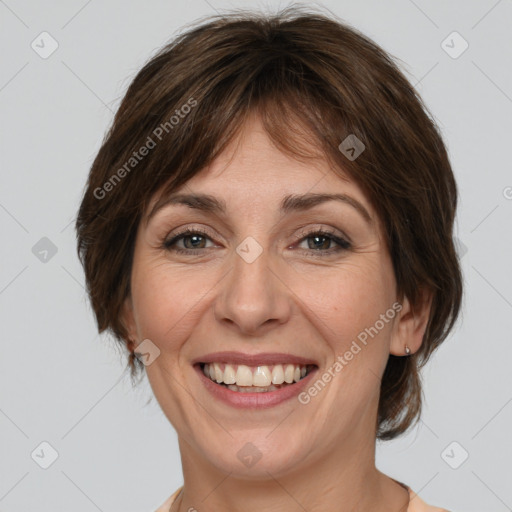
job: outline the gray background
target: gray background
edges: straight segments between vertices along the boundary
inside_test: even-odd
[[[0,69],[0,222],[2,235],[0,277],[1,348],[0,369],[0,511],[151,511],[183,482],[176,436],[155,400],[145,405],[152,393],[147,382],[134,392],[124,368],[124,359],[109,336],[98,336],[84,289],[84,276],[76,255],[73,223],[88,170],[127,85],[144,62],[181,27],[201,16],[232,7],[278,7],[286,4],[207,0],[133,2],[82,0],[44,2],[9,0],[0,2],[2,62]],[[370,37],[402,62],[402,68],[425,100],[440,125],[460,187],[461,200],[457,223],[466,289],[462,322],[424,371],[426,407],[420,425],[399,440],[378,445],[379,469],[411,486],[427,502],[459,512],[512,510],[511,429],[512,418],[511,337],[512,299],[511,248],[512,182],[510,156],[512,105],[512,1],[494,1],[325,1],[325,6]],[[52,48],[49,36],[38,36],[45,30],[59,43],[56,52],[44,59],[39,54]],[[39,466],[52,460],[48,442],[59,456],[47,470]],[[455,30],[470,46],[459,56],[464,41],[452,36],[442,43]],[[30,45],[39,44],[38,54]]]

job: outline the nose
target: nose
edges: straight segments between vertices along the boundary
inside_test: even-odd
[[[214,310],[216,319],[243,334],[255,336],[262,335],[266,332],[288,321],[290,317],[292,306],[292,292],[284,282],[283,278],[272,267],[268,251],[264,250],[254,261],[248,262],[236,252],[234,255],[232,268],[222,280],[220,284],[221,290],[215,301]]]

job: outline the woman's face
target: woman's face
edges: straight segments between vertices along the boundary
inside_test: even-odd
[[[193,463],[240,475],[279,475],[331,457],[355,457],[365,447],[374,444],[380,381],[390,352],[402,355],[403,345],[397,335],[400,314],[391,260],[383,243],[376,214],[357,184],[334,174],[324,159],[304,164],[280,152],[270,142],[256,117],[247,124],[237,152],[232,145],[209,167],[187,182],[177,193],[195,196],[208,196],[208,200],[167,203],[138,228],[131,281],[131,298],[126,302],[125,319],[136,345],[146,339],[143,352],[149,352],[146,371],[156,398],[178,434],[181,449]],[[198,363],[218,361],[215,377],[243,385],[282,382],[283,376],[298,375],[294,363],[314,364],[315,368],[297,383],[278,384],[274,391],[244,393],[208,379]],[[337,195],[342,199],[310,200],[310,195]]]

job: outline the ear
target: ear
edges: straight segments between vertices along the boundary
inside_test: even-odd
[[[433,293],[425,288],[420,293],[420,297],[414,309],[406,296],[402,303],[402,308],[399,312],[395,322],[390,348],[390,353],[397,356],[402,356],[406,355],[405,348],[407,344],[412,354],[418,351],[422,344],[424,334],[428,323],[432,303]]]
[[[131,294],[125,300],[122,306],[121,311],[120,319],[125,328],[127,332],[128,339],[127,341],[135,345],[138,339],[138,335],[136,325]]]

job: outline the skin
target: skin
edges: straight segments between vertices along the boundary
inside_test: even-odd
[[[133,340],[151,339],[161,353],[146,369],[149,381],[162,410],[177,431],[184,475],[184,490],[172,510],[275,511],[320,510],[345,512],[363,510],[400,512],[407,509],[409,493],[375,467],[375,429],[380,383],[389,354],[403,355],[406,343],[413,353],[420,347],[428,318],[429,300],[422,309],[413,311],[406,297],[401,302],[402,308],[307,405],[293,399],[265,410],[238,410],[215,399],[200,381],[190,361],[213,351],[233,350],[247,353],[284,352],[312,358],[319,362],[319,376],[349,349],[358,334],[374,324],[398,299],[391,260],[382,238],[382,229],[373,207],[355,182],[335,174],[323,157],[306,163],[297,161],[272,145],[256,116],[249,117],[240,136],[209,166],[181,187],[180,192],[210,194],[226,201],[227,209],[223,216],[179,205],[167,205],[146,224],[142,221],[137,234],[131,280],[131,294],[124,306],[122,317]],[[361,203],[371,216],[371,224],[351,205],[330,200],[309,210],[280,214],[277,207],[285,194],[346,193]],[[172,246],[196,252],[182,255],[162,245],[184,227],[208,230],[207,238],[182,238]],[[250,235],[264,250],[254,262],[248,263],[237,254],[236,247]],[[262,453],[259,461],[249,468],[242,464],[236,454],[249,441]],[[333,238],[314,239],[318,228],[327,228],[338,236],[348,236],[352,247],[340,250]],[[160,197],[157,193],[149,207]]]

